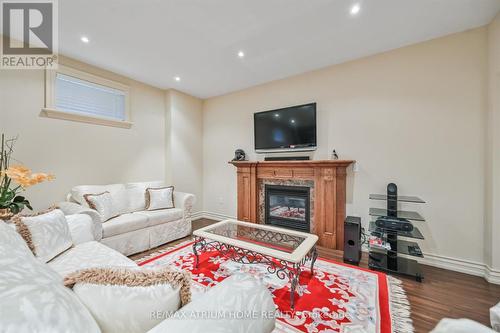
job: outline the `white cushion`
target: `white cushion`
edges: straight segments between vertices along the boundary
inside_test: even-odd
[[[141,211],[133,213],[133,215],[138,215],[147,217],[147,225],[150,226],[176,221],[183,218],[183,210],[179,208],[173,208],[169,209],[164,209],[152,211]]]
[[[181,305],[180,291],[183,284],[189,293],[190,285],[190,279],[188,274],[179,271],[142,269],[107,268],[101,269],[97,268],[89,271],[81,271],[64,278],[69,287],[74,284],[73,291],[90,311],[98,323],[103,333],[133,333],[146,332],[163,320],[166,313],[172,313],[178,310]],[[188,294],[185,301],[187,302],[189,298]]]
[[[247,274],[236,274],[226,279],[221,283],[211,288],[202,296],[183,307],[170,318],[165,320],[147,333],[182,332],[197,333],[214,332],[250,332],[269,333],[273,331],[275,326],[275,320],[272,316],[276,308],[270,291],[258,280]],[[251,313],[256,315],[243,320],[234,315],[240,313]]]
[[[114,193],[121,190],[125,190],[125,184],[112,184],[110,185],[84,185],[76,186],[71,189],[71,195],[72,199],[78,203],[87,207],[88,206],[83,196],[86,194],[95,194],[105,192]]]
[[[103,224],[103,237],[109,237],[125,233],[144,228],[148,226],[148,220],[147,216],[134,213],[127,213],[129,214],[124,214],[111,219]]]
[[[487,327],[481,324],[468,319],[455,319],[443,318],[438,324],[430,333],[494,333],[496,332]]]
[[[492,328],[496,331],[500,331],[500,303],[498,303],[498,304],[491,308],[490,309],[490,319]]]
[[[164,319],[159,316],[157,320],[152,315],[159,312],[163,314],[169,311],[173,312],[177,310],[180,302],[178,288],[174,289],[169,285],[165,284],[143,287],[135,287],[108,285],[98,285],[82,283],[75,285],[73,290],[79,298],[91,313],[98,323],[103,333],[129,333],[146,332]]]
[[[60,209],[55,209],[39,215],[26,217],[18,216],[15,220],[17,229],[28,243],[36,257],[45,262],[47,262],[72,246],[73,242],[65,216]],[[22,229],[25,229],[24,233]]]
[[[130,183],[124,184],[128,195],[129,202],[128,200],[129,207],[128,205],[128,212],[132,212],[144,210],[146,205],[145,196],[146,192],[146,188],[155,188],[164,186],[164,182],[160,181],[155,181],[151,182],[144,182]]]
[[[51,268],[63,277],[72,272],[82,269],[107,266],[117,266],[136,267],[135,262],[118,252],[96,241],[93,241],[80,244],[73,247],[57,257],[48,263],[49,267]]]
[[[121,189],[121,190],[110,192],[114,209],[118,214],[122,214],[131,212],[129,206],[130,206],[129,199],[130,201],[129,195],[129,191],[125,189]]]
[[[94,241],[94,226],[93,222],[92,217],[86,214],[73,214],[69,215],[66,215],[66,218],[74,246],[85,242]]]
[[[99,327],[89,312],[81,303],[71,290],[63,286],[61,277],[33,256],[20,236],[16,233],[14,229],[0,222],[0,305],[1,312],[0,327],[1,332],[15,332],[19,333],[40,332],[84,332],[95,333],[100,332]]]
[[[174,207],[173,195],[174,187],[172,186],[167,186],[169,187],[151,188],[146,189],[146,210],[169,209]]]
[[[114,205],[113,198],[109,192],[102,192],[104,193],[92,194],[85,194],[84,197],[89,207],[97,211],[101,218],[101,222],[105,222],[112,218],[117,216],[120,214]]]

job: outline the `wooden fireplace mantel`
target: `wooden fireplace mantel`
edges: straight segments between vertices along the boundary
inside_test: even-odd
[[[258,182],[264,179],[279,180],[310,180],[314,182],[314,217],[311,222],[312,228],[319,238],[319,245],[324,247],[343,250],[343,233],[346,210],[346,168],[355,161],[349,160],[307,160],[305,161],[234,161],[228,162],[237,167],[237,211],[239,220],[258,223],[259,209],[259,196]]]

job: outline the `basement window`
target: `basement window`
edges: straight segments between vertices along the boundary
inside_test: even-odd
[[[129,87],[117,82],[109,80],[87,73],[63,66],[59,66],[58,70],[51,70],[46,72],[46,100],[45,107],[42,111],[41,116],[52,118],[125,128],[130,128],[132,124],[129,118]]]

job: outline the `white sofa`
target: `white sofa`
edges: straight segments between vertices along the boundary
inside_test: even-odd
[[[76,270],[93,267],[126,266],[138,267],[133,261],[116,251],[94,240],[93,221],[89,215],[76,214],[67,218],[73,240],[73,246],[46,264],[33,255],[24,241],[12,226],[0,221],[0,331],[21,333],[36,332],[101,332],[100,328],[89,311],[72,291],[63,285],[63,277]],[[273,312],[275,308],[270,292],[258,281],[247,275],[235,275],[225,280],[205,294],[194,296],[192,301],[171,317],[162,321],[149,331],[155,333],[202,332],[232,332],[265,333],[273,331],[275,323],[274,319],[259,315],[254,318],[237,320],[234,316],[213,320],[198,320],[196,315],[204,315],[207,310],[216,312],[241,311],[259,314]],[[189,316],[176,316],[175,314],[185,312],[196,314]],[[171,293],[179,293],[179,288],[173,289]],[[139,307],[132,312],[141,311]]]
[[[145,192],[148,187],[152,188],[166,186],[161,181],[149,182],[103,185],[85,185],[75,186],[67,196],[67,202],[58,203],[59,208],[67,215],[79,213],[87,213],[93,218],[95,239],[125,255],[138,253],[186,236],[191,233],[191,211],[196,197],[191,194],[174,191],[174,202],[175,208],[150,211],[145,211]],[[124,208],[120,215],[107,221],[103,221],[97,212],[89,208],[83,197],[86,194],[98,194],[107,191],[120,199]]]

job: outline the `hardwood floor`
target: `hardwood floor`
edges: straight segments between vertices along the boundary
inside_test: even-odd
[[[489,284],[483,278],[423,265],[423,269],[425,278],[422,284],[413,280],[398,276],[402,281],[410,302],[412,317],[416,333],[429,332],[443,317],[456,318],[468,318],[482,323],[489,326],[489,308],[500,301],[500,285]],[[319,248],[320,257],[342,262],[342,251]],[[135,260],[162,249],[179,243],[191,238],[187,237],[130,257]],[[193,222],[193,229],[197,229],[216,222],[208,219],[200,219]],[[367,257],[364,253],[360,266],[367,268]]]

